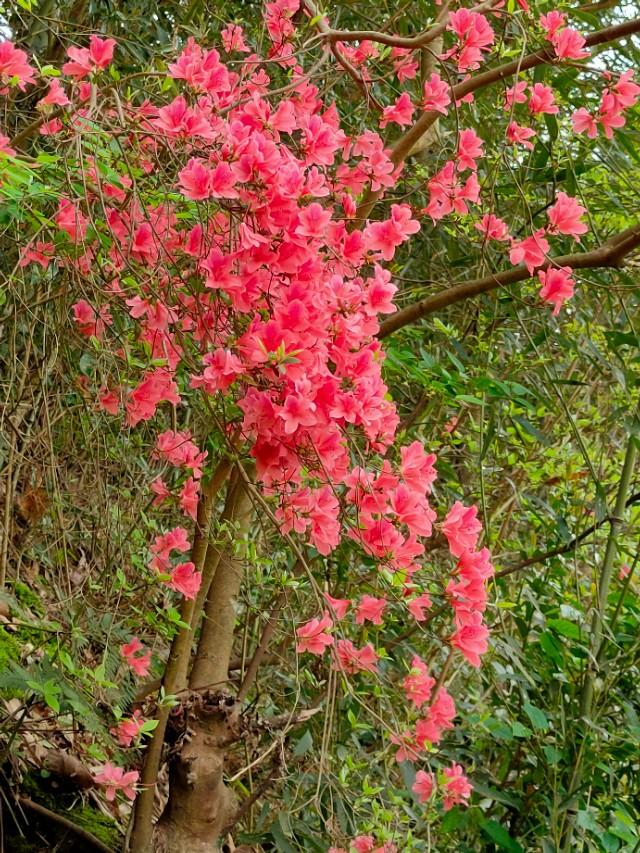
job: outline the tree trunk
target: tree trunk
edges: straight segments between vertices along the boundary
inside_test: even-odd
[[[230,822],[237,808],[235,798],[224,782],[224,762],[227,749],[241,737],[239,706],[234,697],[224,692],[232,652],[235,627],[235,601],[240,589],[244,572],[243,559],[252,508],[249,494],[242,485],[236,491],[231,521],[236,523],[236,539],[220,550],[217,569],[209,590],[200,637],[190,678],[191,690],[179,708],[171,715],[180,722],[182,743],[170,764],[170,785],[167,805],[155,829],[153,850],[171,853],[213,853],[220,850],[218,840],[223,830]]]
[[[239,718],[238,707],[232,697],[212,693],[196,697],[192,707],[186,713],[187,726],[183,745],[177,757],[170,764],[170,795],[164,812],[155,829],[153,851],[159,853],[219,853],[218,839],[232,819],[237,807],[234,796],[224,783],[224,763],[226,750],[239,736]]]

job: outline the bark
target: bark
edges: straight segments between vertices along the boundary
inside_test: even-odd
[[[194,853],[219,851],[218,838],[229,824],[237,810],[236,798],[224,783],[224,766],[227,749],[241,737],[240,704],[234,697],[224,692],[233,646],[236,619],[235,602],[241,587],[244,571],[243,558],[252,509],[249,494],[241,483],[234,491],[230,520],[236,525],[234,539],[221,547],[210,546],[207,560],[215,559],[217,567],[208,592],[201,631],[190,679],[191,688],[182,704],[171,713],[181,730],[175,755],[170,762],[169,798],[164,812],[155,828],[153,850],[171,853]]]
[[[218,839],[237,811],[237,801],[224,782],[224,765],[226,750],[239,736],[239,707],[233,697],[206,692],[202,695],[198,694],[194,703],[186,712],[186,728],[183,745],[177,757],[170,765],[170,795],[164,812],[156,827],[153,850],[157,853],[220,853]]]

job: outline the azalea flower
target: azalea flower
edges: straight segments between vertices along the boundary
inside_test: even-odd
[[[315,655],[322,655],[327,647],[333,645],[335,639],[328,633],[333,627],[333,623],[329,616],[326,615],[321,618],[313,618],[308,622],[296,629],[296,633],[298,640],[296,648],[297,653],[308,652]]]
[[[105,795],[107,800],[111,803],[115,799],[117,792],[120,791],[129,799],[133,801],[136,797],[135,785],[139,777],[139,771],[132,771],[126,772],[121,768],[109,762],[97,768],[93,775],[94,782],[106,788]]]

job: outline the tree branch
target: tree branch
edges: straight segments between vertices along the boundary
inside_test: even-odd
[[[575,537],[568,543],[546,552],[539,553],[519,563],[504,569],[495,574],[495,578],[500,578],[504,577],[540,562],[544,562],[548,559],[568,553],[575,549],[578,545],[606,523],[612,521],[612,517],[608,516],[597,523],[591,525]],[[640,501],[640,491],[630,496],[625,503],[625,508],[637,503]]]
[[[553,63],[555,59],[553,47],[549,46],[520,58],[472,76],[451,88],[451,97],[454,102],[487,86],[543,64]],[[391,150],[391,159],[395,165],[401,163],[409,154],[414,145],[426,132],[441,115],[436,111],[428,111],[423,113],[410,129],[397,140]],[[586,37],[586,46],[591,47],[615,41],[640,31],[640,16],[621,24],[602,29]],[[376,202],[384,194],[382,190],[376,191],[368,190],[356,211],[356,220],[364,220],[368,218]]]
[[[412,37],[404,37],[377,31],[363,30],[359,31],[341,30],[335,30],[328,27],[322,32],[323,37],[328,41],[333,43],[338,42],[370,41],[386,45],[411,49],[417,49],[425,46],[434,41],[446,31],[448,15],[427,30]],[[470,11],[480,12],[491,9],[498,4],[501,0],[487,0],[473,7]]]
[[[339,65],[349,74],[363,93],[366,99],[375,107],[378,112],[382,112],[382,106],[372,94],[368,88],[365,81],[348,59],[342,54],[335,42],[337,40],[331,38],[332,30],[326,22],[324,16],[319,12],[312,0],[303,0],[303,6],[313,19],[318,19],[316,24],[321,36],[327,38],[329,45],[329,49]]]
[[[399,311],[381,324],[378,337],[382,339],[432,313],[455,303],[492,290],[522,281],[533,277],[525,266],[520,265],[509,270],[457,284],[438,293],[429,296]],[[587,252],[549,258],[539,269],[568,266],[574,269],[620,268],[628,254],[640,245],[640,222],[608,240],[597,249]]]

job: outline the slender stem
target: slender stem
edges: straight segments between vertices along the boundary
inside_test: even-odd
[[[101,853],[113,853],[113,851],[92,833],[65,817],[26,797],[20,796],[18,802],[20,806],[44,818],[70,832],[81,842],[83,850],[95,850]]]
[[[595,682],[602,661],[601,656],[603,645],[603,625],[618,546],[618,534],[623,523],[627,497],[633,475],[637,452],[636,440],[633,435],[629,437],[615,504],[614,513],[610,519],[610,529],[598,584],[596,604],[592,619],[590,640],[589,659],[580,696],[580,718],[581,749],[576,757],[574,770],[568,792],[570,799],[575,796],[581,787],[584,771],[585,742],[588,735],[588,722],[592,712]],[[564,844],[562,849],[567,853],[572,849],[574,828],[577,813],[575,809],[567,810],[567,819],[564,832]]]

